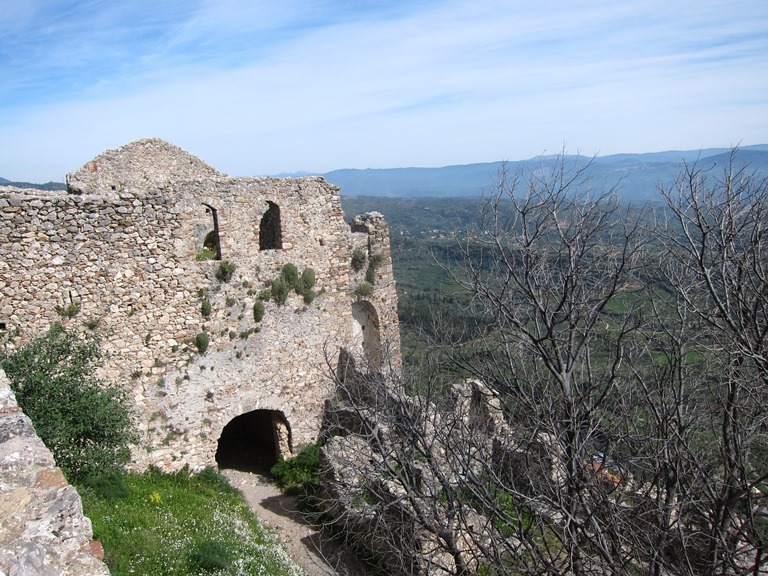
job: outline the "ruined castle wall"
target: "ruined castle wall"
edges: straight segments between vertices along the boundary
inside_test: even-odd
[[[355,347],[353,310],[359,299],[353,293],[361,278],[349,267],[353,248],[360,245],[383,254],[369,302],[381,343],[399,352],[396,301],[385,221],[379,217],[367,217],[352,230],[343,218],[338,189],[318,177],[294,179],[255,178],[238,180],[219,173],[192,156],[162,141],[146,140],[104,153],[68,177],[69,194],[0,188],[0,329],[17,344],[45,331],[54,322],[99,333],[107,356],[102,375],[126,385],[132,394],[143,439],[132,454],[138,469],[153,463],[169,470],[187,464],[195,468],[214,464],[218,440],[224,427],[233,417],[257,409],[277,410],[286,417],[294,446],[313,441],[319,427],[323,401],[331,391],[329,369],[340,347]],[[286,262],[316,271],[316,299],[308,305],[295,293],[283,307],[265,300],[266,315],[258,324],[253,320],[253,304]],[[221,258],[236,265],[234,277],[227,283],[215,279],[221,261],[195,259],[213,228],[213,208],[217,215]],[[262,249],[261,223],[271,203],[279,209],[280,249]],[[192,340],[203,331],[211,342],[203,355],[198,352]],[[205,318],[200,310],[203,299],[211,302],[211,315]],[[70,304],[79,311],[71,319],[62,315]]]
[[[196,322],[189,314],[188,303],[194,296],[194,281],[188,277],[202,274],[181,264],[174,256],[175,240],[171,230],[178,228],[179,212],[162,197],[139,199],[133,195],[85,196],[6,189],[0,191],[0,290],[3,296],[0,318],[8,332],[18,330],[23,339],[42,333],[55,321],[65,321],[64,312],[69,305],[79,306],[79,311],[69,324],[95,323],[110,327],[105,350],[116,355],[108,362],[110,378],[121,376],[119,367],[126,364],[120,356],[131,359],[132,366],[152,365],[155,353],[177,344]],[[157,340],[148,342],[146,334],[157,333]]]

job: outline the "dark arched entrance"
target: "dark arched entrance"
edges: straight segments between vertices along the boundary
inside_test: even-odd
[[[286,452],[290,450],[290,428],[284,414],[278,410],[259,409],[249,412],[236,417],[225,426],[219,439],[216,455],[216,462],[219,467],[249,472],[268,472],[281,456],[287,456]]]

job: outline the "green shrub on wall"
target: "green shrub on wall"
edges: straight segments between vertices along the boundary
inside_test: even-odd
[[[354,291],[354,295],[359,298],[371,296],[373,292],[373,287],[369,284],[364,282],[359,285]]]
[[[375,269],[379,268],[384,262],[384,254],[378,253],[370,256],[369,261],[371,266]]]
[[[362,270],[365,265],[367,259],[367,255],[365,250],[361,248],[355,248],[352,254],[351,263],[352,269],[356,272]]]
[[[257,298],[262,301],[267,301],[271,299],[272,299],[272,297],[271,286],[262,290],[257,294]]]
[[[204,354],[207,349],[209,344],[209,335],[205,332],[199,332],[195,338],[194,342],[197,349],[200,354]]]
[[[138,440],[132,421],[132,414],[129,399],[121,387],[97,379],[93,376],[100,357],[99,340],[94,335],[83,339],[76,333],[68,331],[58,324],[54,324],[48,332],[12,353],[0,352],[0,366],[5,370],[20,407],[32,421],[39,436],[54,455],[55,460],[70,481],[80,481],[92,474],[118,470],[130,460],[128,445]]]
[[[212,311],[212,306],[209,300],[208,301],[207,299],[202,302],[201,307],[201,312],[203,317],[208,318],[210,315]]]
[[[302,273],[300,283],[304,291],[310,290],[315,286],[316,280],[316,276],[315,271],[311,268],[306,268]]]
[[[265,307],[262,301],[256,301],[253,306],[253,313],[254,321],[258,323],[262,320],[265,314]]]
[[[284,305],[287,300],[288,295],[290,290],[288,283],[281,279],[279,279],[272,282],[271,289],[272,297],[278,305]]]
[[[296,289],[299,284],[299,276],[297,268],[294,264],[288,263],[283,266],[281,273],[281,277],[287,284],[290,289]]]
[[[55,306],[56,311],[61,317],[66,318],[72,318],[78,314],[81,310],[81,306],[79,303],[71,302],[64,306]]]
[[[216,272],[216,278],[222,282],[229,282],[234,274],[236,267],[234,263],[227,261],[222,261],[219,267]]]
[[[281,306],[285,304],[291,291],[294,290],[297,294],[302,296],[305,304],[309,304],[316,298],[316,293],[312,290],[316,281],[316,276],[315,271],[311,268],[307,268],[299,275],[297,267],[293,264],[287,263],[281,269],[280,277],[271,281],[266,289],[259,292],[258,296],[259,300],[266,300],[271,299]]]

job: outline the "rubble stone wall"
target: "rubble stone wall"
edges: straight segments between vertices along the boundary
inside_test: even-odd
[[[342,346],[366,354],[352,310],[362,299],[373,312],[363,330],[374,330],[384,352],[375,360],[399,366],[397,306],[386,221],[376,212],[356,218],[351,226],[344,220],[338,188],[317,177],[290,179],[264,178],[233,178],[220,173],[185,151],[160,140],[146,139],[104,153],[67,177],[67,192],[47,192],[0,187],[0,337],[13,347],[43,333],[54,322],[99,334],[106,357],[101,376],[123,383],[132,393],[143,441],[132,453],[138,470],[152,464],[171,471],[187,464],[194,470],[214,464],[218,440],[225,425],[237,416],[258,409],[275,410],[285,415],[292,447],[314,441],[321,422],[323,402],[333,388],[328,374]],[[286,263],[316,271],[315,300],[306,304],[302,296],[293,292],[284,306],[265,299],[265,318],[256,323],[252,307]],[[350,258],[355,247],[363,247],[376,266],[373,294],[363,297],[354,295],[365,271],[352,271]],[[222,261],[196,259],[215,240],[214,214],[222,260],[236,265],[234,276],[225,283],[216,278]],[[263,233],[266,212],[279,210],[278,247]],[[209,336],[209,347],[201,355],[193,340],[203,332]],[[211,303],[211,315],[203,316],[202,301]]]

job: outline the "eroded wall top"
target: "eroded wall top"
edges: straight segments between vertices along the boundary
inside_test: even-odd
[[[225,176],[195,156],[174,145],[160,139],[153,138],[138,140],[115,149],[106,151],[87,163],[78,170],[67,175],[67,188],[70,193],[81,194],[101,194],[128,189],[143,190],[161,187],[173,181],[191,181]]]

